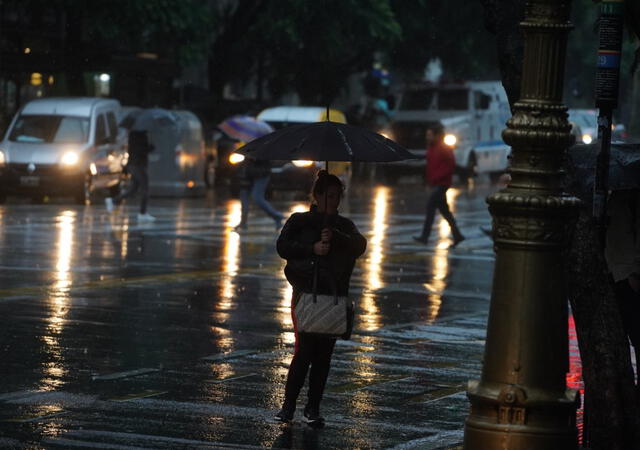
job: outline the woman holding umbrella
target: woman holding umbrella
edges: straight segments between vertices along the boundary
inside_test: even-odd
[[[312,189],[312,205],[310,211],[293,214],[285,224],[277,242],[277,250],[280,256],[287,260],[285,275],[293,288],[292,309],[295,337],[295,351],[288,372],[282,409],[276,414],[276,419],[283,422],[289,422],[293,419],[297,398],[306,378],[310,366],[308,398],[304,411],[304,421],[313,426],[323,426],[324,420],[320,414],[320,404],[330,367],[331,359],[336,339],[312,334],[298,333],[294,308],[302,293],[315,291],[318,295],[333,295],[344,296],[348,294],[350,278],[356,259],[364,253],[367,241],[359,232],[351,220],[338,214],[338,208],[345,188],[338,177],[322,169],[318,174]]]

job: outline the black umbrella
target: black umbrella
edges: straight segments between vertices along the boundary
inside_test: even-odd
[[[310,160],[314,161],[387,162],[419,158],[397,143],[379,134],[360,127],[329,121],[289,126],[273,132],[255,140],[240,148],[238,152],[254,159],[263,160]]]
[[[595,178],[595,172],[599,143],[588,145],[577,145],[569,149],[566,165],[567,172],[565,182],[566,189],[573,194],[581,198],[588,198],[592,195]],[[609,169],[609,190],[640,189],[640,143],[622,143],[612,142]]]

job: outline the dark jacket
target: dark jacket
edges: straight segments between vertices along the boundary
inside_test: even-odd
[[[313,208],[310,212],[300,213],[294,213],[286,222],[277,241],[277,250],[279,255],[288,261],[284,270],[288,281],[293,287],[295,292],[312,292],[313,282],[313,272],[314,264],[318,265],[317,293],[328,295],[348,295],[349,281],[356,259],[363,254],[366,248],[366,239],[360,234],[352,221],[338,214],[329,216],[318,212]],[[320,240],[321,230],[326,227],[332,228],[333,235],[328,256],[318,256],[313,253],[313,244]]]
[[[140,131],[134,130],[129,132],[128,139],[128,155],[129,153],[128,164],[130,164],[145,167],[148,165],[148,154],[155,148],[149,141],[147,131]]]

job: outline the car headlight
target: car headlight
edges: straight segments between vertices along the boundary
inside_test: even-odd
[[[243,160],[244,162],[245,157],[244,155],[237,153],[233,152],[229,155],[228,159],[230,163],[234,165],[242,162]]]
[[[66,166],[72,166],[77,164],[79,160],[79,156],[77,152],[73,151],[68,151],[63,154],[63,155],[61,159],[61,163]]]
[[[313,161],[303,160],[293,160],[292,163],[297,167],[308,167],[312,165],[313,163]]]
[[[388,139],[393,140],[393,133],[389,130],[386,129],[381,131],[380,130],[379,134]]]
[[[582,137],[582,142],[587,145],[592,143],[593,139],[591,135],[587,134],[583,134]]]
[[[450,147],[456,146],[455,145],[457,141],[457,137],[453,134],[446,134],[443,140],[446,145]]]

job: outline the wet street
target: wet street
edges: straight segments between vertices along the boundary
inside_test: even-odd
[[[159,448],[450,449],[460,447],[468,405],[465,392],[467,379],[479,378],[494,262],[491,240],[479,229],[491,225],[484,197],[497,188],[482,180],[475,186],[451,189],[448,198],[466,240],[452,250],[448,225],[437,215],[430,245],[422,246],[411,240],[423,226],[425,194],[420,184],[353,186],[340,210],[353,220],[368,240],[368,250],[357,263],[350,290],[358,309],[352,340],[338,341],[322,407],[328,425],[316,431],[300,421],[307,388],[299,398],[295,424],[286,427],[271,419],[280,406],[294,339],[289,306],[291,290],[283,275],[284,262],[276,255],[274,223],[253,205],[247,233],[237,234],[232,228],[240,221],[240,202],[221,193],[190,199],[151,199],[149,211],[158,221],[138,225],[136,203],[128,204],[109,217],[101,203],[85,207],[56,202],[41,205],[15,202],[0,206],[0,448]],[[307,209],[306,202],[277,195],[272,204],[287,214]]]

